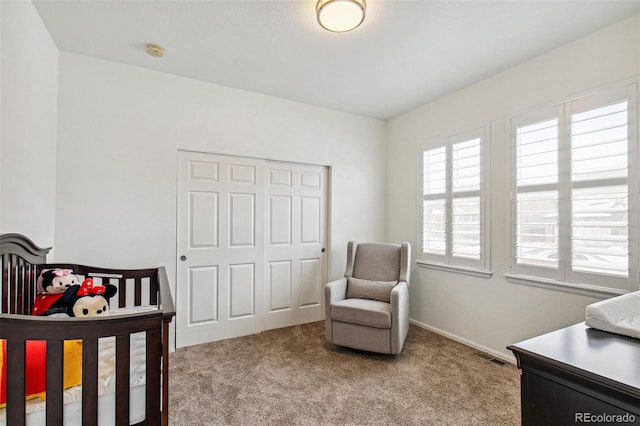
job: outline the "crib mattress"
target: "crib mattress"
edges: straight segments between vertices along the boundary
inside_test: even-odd
[[[98,383],[98,426],[110,426],[115,425],[115,337],[99,338],[98,371],[99,378]],[[140,423],[145,419],[146,349],[145,332],[131,334],[130,357],[130,424]],[[82,425],[82,385],[69,388],[64,391],[63,422],[65,426]],[[46,424],[46,402],[36,398],[26,402],[26,426],[40,426]],[[6,426],[6,409],[2,408],[0,412],[0,426]],[[112,310],[111,315],[131,313],[132,308]],[[136,307],[135,312],[156,309],[149,307]]]

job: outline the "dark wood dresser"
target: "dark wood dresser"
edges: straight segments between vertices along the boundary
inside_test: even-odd
[[[640,340],[594,329],[581,323],[517,343],[508,347],[515,354],[521,373],[522,424],[526,426],[592,424],[625,424],[640,425]]]

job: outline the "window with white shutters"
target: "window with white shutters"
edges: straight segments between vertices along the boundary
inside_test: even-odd
[[[614,294],[638,289],[637,146],[638,142],[636,125],[637,109],[635,91],[636,85],[618,91],[581,98],[532,115],[525,115],[511,119],[512,171],[511,175],[512,261],[511,272],[531,277],[538,277],[554,284],[585,288]]]
[[[488,248],[485,237],[486,233],[487,204],[484,192],[486,182],[484,165],[486,153],[485,140],[485,129],[483,128],[469,134],[452,136],[428,145],[422,152],[422,254],[420,262],[428,266],[444,266],[463,269],[468,272],[476,271],[481,274],[488,269]]]

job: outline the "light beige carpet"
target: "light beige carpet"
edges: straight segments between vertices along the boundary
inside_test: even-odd
[[[308,324],[264,332],[259,334],[179,349],[170,356],[169,416],[171,425],[427,425],[520,425],[519,374],[513,364],[499,365],[478,354],[477,350],[412,325],[402,353],[397,356],[373,354],[324,344],[324,322]]]

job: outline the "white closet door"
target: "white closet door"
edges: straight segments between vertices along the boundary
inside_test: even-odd
[[[178,174],[178,237],[176,342],[179,347],[261,332],[264,319],[264,171],[263,161],[237,157],[231,157],[180,151],[179,155]]]
[[[327,276],[326,253],[328,174],[326,167],[266,161],[267,160],[182,151],[178,153],[177,234],[177,307],[176,330],[177,347],[185,346],[256,333],[264,330],[323,319],[322,290]]]
[[[326,282],[326,234],[327,212],[326,198],[328,182],[326,167],[299,164],[268,162],[267,167],[267,242],[266,249],[267,315],[265,328],[269,329],[320,320],[323,315],[323,287]]]

